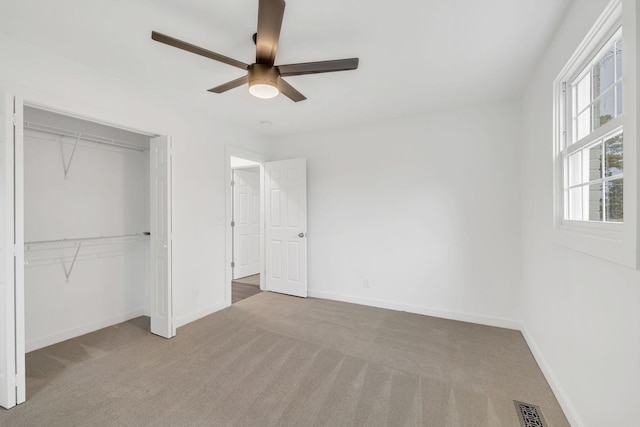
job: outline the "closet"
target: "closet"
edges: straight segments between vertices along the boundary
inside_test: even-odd
[[[166,268],[166,261],[160,261],[160,268],[151,268],[151,205],[150,166],[153,162],[150,136],[31,107],[24,107],[23,149],[24,169],[24,233],[25,351],[29,351],[136,317],[151,314],[152,298],[151,281]],[[166,222],[163,214],[159,214],[161,222]]]
[[[46,346],[142,315],[151,316],[150,332],[168,339],[175,335],[172,306],[171,153],[171,137],[127,130],[32,104],[26,105],[21,97],[0,91],[0,406],[8,409],[26,400],[25,352]]]

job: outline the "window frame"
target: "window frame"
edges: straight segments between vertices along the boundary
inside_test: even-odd
[[[636,40],[635,2],[627,0],[612,0],[579,45],[553,83],[553,121],[554,127],[553,142],[553,240],[556,244],[633,268],[637,267],[637,196],[636,171],[637,159],[636,138],[637,134],[636,107],[637,102],[635,52]],[[571,154],[584,149],[593,143],[615,133],[621,129],[624,134],[623,141],[624,164],[623,183],[624,222],[565,220],[565,186],[566,160]],[[622,114],[597,128],[581,139],[572,144],[573,126],[573,96],[571,84],[579,82],[579,78],[589,71],[612,41],[616,40],[618,33],[621,37],[623,48],[622,79]],[[622,14],[623,2],[625,9],[632,8],[631,19]],[[617,80],[614,75],[613,91]]]
[[[596,37],[599,41],[594,49],[589,50],[582,56],[587,56],[583,61],[578,63],[566,77],[561,79],[562,93],[562,99],[564,114],[562,124],[562,137],[557,160],[560,171],[562,190],[561,208],[558,219],[562,226],[569,227],[581,227],[582,232],[588,232],[588,230],[605,230],[616,231],[624,222],[615,222],[567,219],[566,191],[570,186],[566,186],[567,162],[570,156],[591,146],[596,145],[598,141],[604,142],[607,137],[624,131],[623,115],[618,115],[611,120],[595,129],[585,136],[579,139],[574,134],[576,130],[574,125],[575,100],[574,83],[582,79],[602,57],[607,48],[614,42],[614,46],[618,39],[622,39],[622,26],[619,18],[610,29]],[[575,114],[576,117],[592,105],[595,101],[591,100],[588,106]],[[616,80],[614,75],[614,84],[609,88],[615,92]],[[588,186],[590,181],[581,183]],[[624,79],[620,79],[624,84]]]

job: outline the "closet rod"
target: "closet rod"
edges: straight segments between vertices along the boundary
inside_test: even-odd
[[[24,128],[43,132],[56,135],[82,139],[87,141],[129,149],[139,151],[145,151],[144,147],[133,143],[86,133],[70,130],[59,128],[52,126],[37,123],[29,121],[24,121]]]
[[[69,239],[24,242],[25,252],[29,252],[42,250],[46,250],[70,248],[82,246],[89,246],[125,243],[139,241],[145,241],[150,239],[150,234],[139,233],[135,234],[92,237]]]

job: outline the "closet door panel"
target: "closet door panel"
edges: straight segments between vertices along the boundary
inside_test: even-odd
[[[150,208],[151,246],[151,332],[169,339],[176,334],[172,324],[172,294],[171,271],[171,143],[169,137],[163,136],[151,139],[150,150],[150,183],[151,189]]]

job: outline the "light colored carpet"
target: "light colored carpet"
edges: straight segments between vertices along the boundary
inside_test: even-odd
[[[148,318],[140,318],[27,354],[27,402],[9,411],[0,410],[1,426],[376,426],[520,426],[512,400],[539,405],[549,426],[567,426],[567,421],[519,332],[326,300],[298,298],[263,292],[217,313],[178,329],[178,335],[169,341],[149,334]]]

